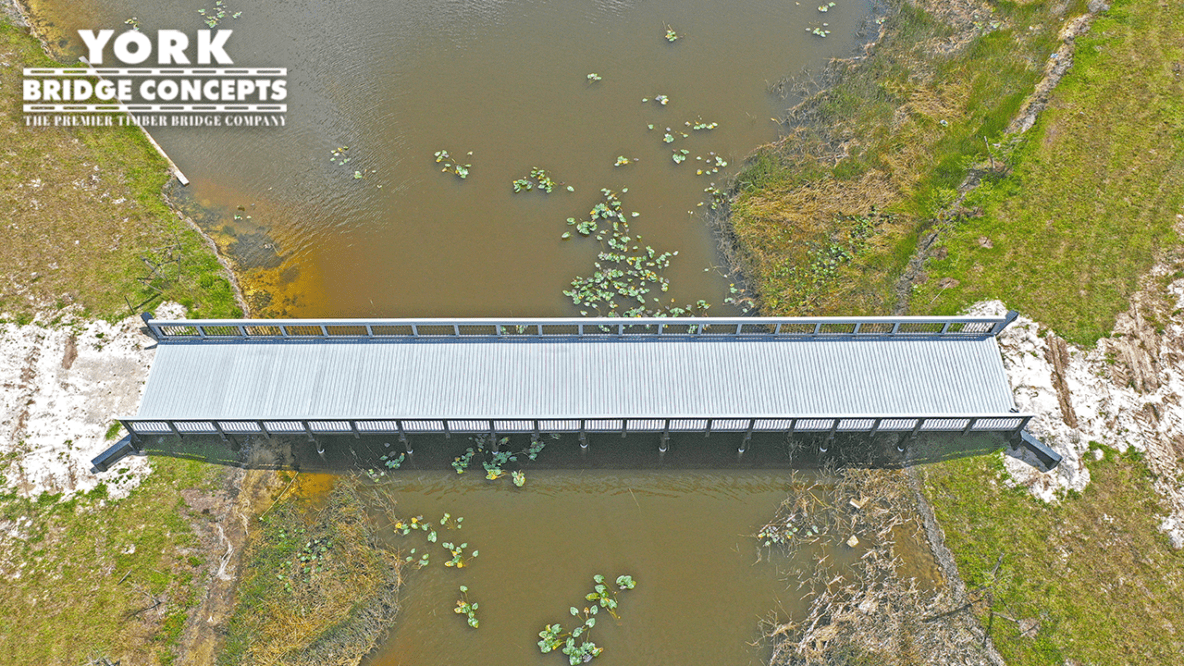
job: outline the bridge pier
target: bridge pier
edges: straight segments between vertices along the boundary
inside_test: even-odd
[[[668,433],[664,432],[661,437],[659,448],[659,453],[666,453],[668,449],[668,441],[669,437]]]

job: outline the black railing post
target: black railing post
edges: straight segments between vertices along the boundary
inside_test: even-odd
[[[979,418],[976,417],[968,419],[967,424],[962,430],[961,435],[965,436],[971,431],[977,422]]]

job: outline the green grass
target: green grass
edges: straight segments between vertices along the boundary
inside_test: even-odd
[[[4,243],[0,245],[0,273],[10,279],[0,282],[0,312],[8,312],[12,318],[27,321],[33,313],[51,311],[78,302],[94,317],[115,318],[129,315],[127,302],[147,308],[163,299],[181,302],[196,316],[224,317],[240,314],[222,267],[197,232],[176,216],[162,198],[162,189],[170,177],[166,165],[137,128],[37,128],[24,126],[20,96],[22,68],[59,66],[42,52],[39,42],[0,18],[0,59],[11,65],[0,69],[0,103],[0,218],[4,219]],[[153,277],[145,261],[161,266]]]
[[[8,496],[0,497],[0,521],[28,520],[20,526],[23,538],[3,538],[0,583],[0,627],[0,649],[5,665],[83,664],[87,657],[105,655],[131,663],[169,662],[204,572],[205,559],[197,544],[180,491],[185,488],[209,490],[221,479],[221,468],[196,462],[162,458],[153,460],[154,472],[126,498],[115,502],[108,499],[103,485],[86,495],[64,500],[48,493],[34,500]],[[162,607],[132,618],[132,614],[150,605],[149,595],[167,599]]]
[[[869,59],[842,66],[837,84],[807,100],[796,114],[794,134],[755,153],[738,176],[730,217],[749,279],[767,314],[885,314],[896,304],[896,283],[911,258],[919,236],[954,198],[971,164],[989,159],[984,139],[997,140],[1043,73],[1031,63],[1043,63],[1056,46],[1060,20],[1057,3],[1041,2],[1022,5],[1001,2],[975,26],[951,27],[910,3],[894,3],[885,24],[885,36]],[[851,231],[845,222],[869,215],[873,209],[892,214],[890,223],[880,226],[864,252],[846,261],[822,282],[807,268],[829,253],[829,246]],[[1082,12],[1084,2],[1069,2],[1066,16]],[[942,50],[950,40],[966,43],[960,49]],[[831,155],[841,145],[846,156],[836,161]]]
[[[993,585],[995,617],[992,622],[984,604],[975,609],[1010,666],[1074,663],[1089,664],[1178,664],[1184,642],[1184,553],[1174,551],[1157,528],[1162,511],[1146,467],[1136,455],[1119,455],[1111,449],[1095,446],[1105,457],[1089,464],[1092,481],[1083,493],[1067,496],[1059,506],[1046,506],[1021,489],[1007,488],[999,455],[958,460],[922,468],[922,479],[963,577],[970,588]],[[1034,636],[1021,637],[1018,624],[1006,618],[1039,622]],[[1002,564],[994,577],[992,571],[1002,555]]]
[[[1184,4],[1120,1],[1095,23],[1089,35],[1079,39],[1074,65],[1054,92],[1050,104],[1010,158],[1015,167],[1007,177],[984,183],[968,200],[966,206],[982,208],[982,216],[966,220],[941,236],[949,256],[928,264],[930,280],[913,294],[914,312],[953,313],[975,301],[996,298],[1047,325],[1071,341],[1089,344],[1111,331],[1116,313],[1128,309],[1130,295],[1163,251],[1180,241],[1174,229],[1184,204],[1184,83],[1176,69],[1184,59]],[[943,277],[957,280],[958,285],[945,289],[938,284]]]
[[[401,563],[396,557],[373,542],[373,528],[355,483],[347,478],[337,482],[325,502],[303,497],[300,483],[253,526],[232,615],[227,624],[225,640],[216,662],[221,666],[274,662],[327,664],[354,663],[371,650],[378,635],[388,627],[393,617]],[[322,551],[307,548],[318,540],[327,547]],[[303,561],[313,553],[317,559]]]

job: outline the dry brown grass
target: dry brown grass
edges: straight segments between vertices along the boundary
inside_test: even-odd
[[[929,663],[990,664],[981,629],[952,592],[942,584],[936,571],[905,567],[904,560],[923,560],[928,548],[916,507],[914,493],[902,471],[863,469],[839,469],[827,475],[834,483],[797,485],[763,532],[784,534],[795,525],[799,530],[784,547],[793,550],[823,546],[835,554],[852,550],[842,544],[853,534],[858,540],[859,557],[852,563],[838,566],[827,558],[794,572],[799,588],[813,598],[806,618],[767,625],[767,635],[773,640],[773,665],[873,664],[894,665]],[[820,528],[815,536],[809,527]]]
[[[879,41],[867,57],[834,63],[819,79],[820,89],[788,112],[786,124],[794,129],[778,143],[759,149],[739,176],[731,209],[731,231],[739,247],[735,253],[767,314],[884,314],[897,304],[897,282],[931,220],[953,201],[971,163],[989,160],[986,137],[997,137],[1040,77],[1034,62],[1042,62],[1055,45],[1060,16],[1081,10],[1081,3],[996,6],[977,1],[902,0],[889,2]],[[893,213],[892,224],[884,225],[859,254],[844,261],[821,281],[813,270],[803,270],[828,251],[823,237],[847,232],[844,222],[867,214],[872,207]],[[1009,30],[1012,25],[1034,26],[1032,30]]]
[[[254,535],[226,645],[219,664],[356,664],[372,649],[375,639],[389,624],[396,612],[395,595],[400,584],[400,560],[373,542],[373,530],[354,482],[343,478],[320,507],[299,498],[299,490],[292,492],[261,519],[264,527]],[[307,562],[300,558],[316,551],[317,540],[329,544],[323,556]]]

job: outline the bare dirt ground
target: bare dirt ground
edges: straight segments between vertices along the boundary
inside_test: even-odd
[[[1184,548],[1184,327],[1184,283],[1176,260],[1158,265],[1145,279],[1127,311],[1119,315],[1113,333],[1091,349],[1070,344],[1037,323],[1022,316],[999,336],[1001,352],[1019,409],[1037,414],[1028,430],[1064,457],[1063,462],[1051,472],[1041,472],[1032,461],[1009,456],[1004,461],[1010,476],[1044,501],[1056,502],[1066,490],[1082,491],[1091,480],[1085,462],[1090,442],[1101,442],[1123,451],[1131,447],[1142,453],[1164,503],[1164,512],[1160,526],[1176,549]],[[1006,309],[999,301],[979,304],[971,312],[998,314]]]
[[[81,319],[71,320],[69,311],[53,326],[35,322],[24,326],[10,323],[0,325],[0,459],[4,460],[2,487],[29,498],[47,492],[69,494],[88,491],[105,482],[112,499],[125,496],[151,468],[146,457],[128,457],[107,473],[91,474],[91,459],[116,442],[122,431],[109,439],[106,435],[116,415],[135,415],[153,357],[155,341],[141,332],[143,322],[136,316],[114,323]],[[183,310],[173,303],[157,308],[162,316],[180,316]]]
[[[191,514],[208,517],[204,524],[193,521],[203,551],[219,552],[218,565],[211,573],[208,585],[196,608],[189,615],[180,640],[180,665],[203,665],[215,663],[221,635],[233,611],[235,587],[238,583],[244,547],[251,532],[251,518],[266,510],[277,490],[277,475],[271,470],[234,470],[228,472],[225,487],[214,493],[187,490],[181,491]]]

